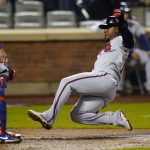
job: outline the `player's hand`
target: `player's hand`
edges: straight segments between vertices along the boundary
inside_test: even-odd
[[[3,48],[0,48],[0,63],[2,63],[7,64],[8,60],[7,55]]]
[[[127,26],[128,28],[128,23],[125,21],[123,12],[119,9],[114,9],[113,15],[119,20],[119,28],[121,28],[123,26]]]
[[[120,9],[114,9],[113,15],[117,18],[119,19],[121,17],[122,13]]]
[[[132,58],[137,61],[140,60],[140,55],[138,53],[134,52],[132,54]]]
[[[123,12],[119,9],[114,9],[113,15],[117,18],[118,18],[121,23],[125,22],[124,21],[124,16]]]

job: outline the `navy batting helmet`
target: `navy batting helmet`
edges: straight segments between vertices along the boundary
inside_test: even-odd
[[[99,25],[99,28],[103,29],[107,29],[111,27],[117,27],[119,23],[119,20],[114,16],[110,16],[106,18],[106,23]]]

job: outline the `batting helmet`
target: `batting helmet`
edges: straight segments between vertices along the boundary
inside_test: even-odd
[[[117,27],[119,24],[119,20],[114,16],[110,16],[106,18],[106,22],[103,24],[99,25],[99,28],[103,29],[107,29],[111,27]]]

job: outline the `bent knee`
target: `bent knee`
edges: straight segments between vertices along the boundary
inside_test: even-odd
[[[77,111],[76,110],[72,110],[70,114],[71,120],[75,122],[80,122],[80,113]]]
[[[66,77],[61,79],[61,84],[66,85],[68,82],[69,84],[69,79]]]

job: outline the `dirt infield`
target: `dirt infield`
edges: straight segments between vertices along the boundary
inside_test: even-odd
[[[0,150],[109,150],[122,148],[143,147],[149,147],[150,149],[150,129],[143,129],[135,130],[131,131],[131,132],[124,129],[54,129],[50,130],[40,129],[19,129],[15,130],[11,130],[22,134],[22,139],[23,141],[19,144],[1,144],[0,146]],[[34,97],[28,97],[24,96],[26,97],[8,97],[8,104],[13,105],[23,104],[28,105],[46,105],[52,103],[53,96],[48,96],[42,97],[44,96],[38,97],[40,96]],[[132,102],[133,103],[150,102],[150,95],[132,95],[128,96],[122,96],[116,97],[115,102],[124,103],[128,103]],[[71,97],[71,98],[68,103],[74,103],[77,101],[77,97]]]
[[[106,150],[123,148],[142,147],[150,147],[150,129],[144,129],[129,131],[124,130],[126,129],[54,129],[47,131],[49,130],[41,129],[19,129],[17,130],[13,130],[21,133],[23,141],[19,144],[1,144],[0,146],[0,150]]]

